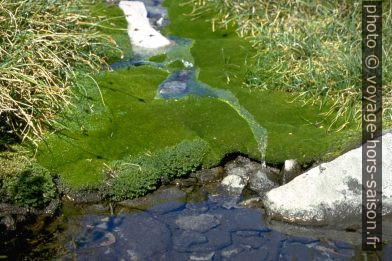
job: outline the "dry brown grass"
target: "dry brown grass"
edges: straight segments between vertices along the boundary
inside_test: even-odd
[[[105,60],[98,52],[108,48],[113,48],[113,41],[110,37],[100,34],[97,29],[99,18],[90,16],[86,1],[80,0],[60,0],[56,1],[44,0],[0,0],[0,136],[6,132],[11,133],[23,139],[29,139],[33,141],[42,135],[45,125],[50,125],[55,114],[62,110],[69,104],[72,93],[71,88],[75,83],[76,75],[81,72],[97,71],[105,64]]]

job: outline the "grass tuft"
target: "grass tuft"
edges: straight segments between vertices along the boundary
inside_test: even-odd
[[[7,133],[13,133],[21,139],[27,139],[34,141],[42,135],[45,127],[52,125],[52,120],[56,114],[70,104],[72,93],[71,89],[75,84],[76,75],[81,72],[98,71],[105,63],[104,50],[117,50],[111,37],[99,32],[99,17],[91,16],[87,1],[65,0],[52,1],[48,0],[0,0],[0,127],[0,135],[3,136]]]
[[[193,4],[193,10],[190,15],[196,18],[206,13],[215,13],[214,17],[210,19],[213,31],[220,27],[229,27],[234,25],[238,34],[249,40],[257,52],[256,56],[257,64],[247,65],[246,85],[251,88],[256,88],[274,90],[282,90],[296,94],[298,99],[307,104],[315,104],[329,109],[323,116],[334,118],[329,129],[340,130],[344,128],[351,122],[357,122],[359,127],[361,115],[361,2],[355,1],[313,1],[309,0],[299,1],[294,0],[284,1],[260,0],[191,0],[188,4]],[[390,125],[392,117],[392,74],[388,72],[392,70],[391,54],[392,50],[392,7],[389,1],[384,1],[383,28],[383,66],[384,118]]]

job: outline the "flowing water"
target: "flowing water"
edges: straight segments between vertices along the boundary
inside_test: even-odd
[[[260,125],[249,111],[241,105],[237,97],[231,91],[218,88],[214,88],[198,80],[198,69],[194,64],[194,60],[191,53],[191,49],[194,42],[190,39],[185,39],[178,37],[170,37],[174,45],[156,51],[153,55],[163,55],[164,60],[160,62],[151,61],[153,54],[139,54],[129,61],[123,61],[113,64],[111,68],[116,69],[132,66],[152,66],[169,71],[170,75],[166,80],[159,85],[157,93],[157,98],[168,99],[182,99],[192,95],[204,97],[215,98],[226,103],[236,111],[248,124],[258,145],[261,157],[260,160],[264,163],[268,140],[267,130]],[[181,62],[183,69],[174,69],[170,66],[176,62]]]

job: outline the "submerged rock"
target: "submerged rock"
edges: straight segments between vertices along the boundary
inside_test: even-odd
[[[185,82],[177,81],[170,81],[163,83],[160,87],[159,93],[164,96],[165,95],[179,95],[185,93],[187,89],[187,85]]]
[[[77,246],[73,245],[71,247],[78,252],[78,260],[152,260],[150,256],[163,253],[168,248],[171,241],[171,234],[166,225],[146,213],[142,213],[135,215],[121,215],[103,218],[96,216],[88,216],[81,222],[85,224],[97,222],[95,226],[81,225],[82,233],[74,239]]]
[[[116,240],[115,236],[111,233],[107,233],[104,235],[104,239],[100,244],[100,246],[109,246],[115,243],[116,241]]]
[[[145,6],[143,2],[137,1],[120,1],[119,6],[123,11],[126,17],[128,24],[128,34],[131,39],[132,46],[137,48],[138,47],[150,49],[156,49],[161,48],[167,46],[171,44],[170,40],[165,37],[159,32],[152,27],[149,20],[147,16],[147,11]]]
[[[268,214],[276,219],[303,224],[335,224],[346,226],[355,223],[361,222],[362,186],[362,148],[360,147],[346,153],[330,162],[324,163],[311,169],[285,185],[272,190],[267,193],[264,201],[264,205]],[[392,213],[392,133],[388,133],[383,136],[383,158],[382,162],[383,170],[383,181],[382,185],[383,203],[383,214]]]
[[[216,216],[209,214],[202,214],[198,215],[184,215],[178,216],[175,222],[180,229],[192,231],[200,232],[204,233],[220,224],[219,220]]]
[[[173,235],[173,248],[178,251],[186,251],[193,245],[205,243],[209,242],[208,241],[208,239],[202,234],[198,232],[190,231],[182,231],[181,233]]]
[[[178,98],[182,98],[196,91],[191,87],[192,83],[195,79],[195,70],[180,70],[170,75],[164,82],[160,84],[158,93],[160,97],[167,99]]]
[[[189,260],[200,261],[209,261],[214,259],[212,258],[216,255],[215,254],[214,252],[209,252],[211,253],[202,254],[198,253],[200,254],[194,254],[190,256]]]

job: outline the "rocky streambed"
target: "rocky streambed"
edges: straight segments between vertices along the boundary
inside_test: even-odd
[[[162,186],[154,192],[144,197],[115,203],[111,202],[77,203],[65,200],[62,214],[46,226],[43,233],[27,236],[25,243],[34,249],[20,246],[20,252],[13,251],[8,257],[21,258],[49,258],[57,257],[63,260],[293,260],[351,260],[364,258],[390,260],[392,252],[392,245],[386,241],[382,254],[361,252],[361,235],[359,227],[343,228],[338,220],[323,226],[301,226],[273,220],[267,215],[263,206],[266,193],[278,189],[283,175],[287,176],[289,170],[293,171],[301,166],[287,163],[281,170],[261,164],[240,156],[219,167],[195,172],[183,179],[177,179]],[[385,219],[384,239],[390,237],[391,219]]]

